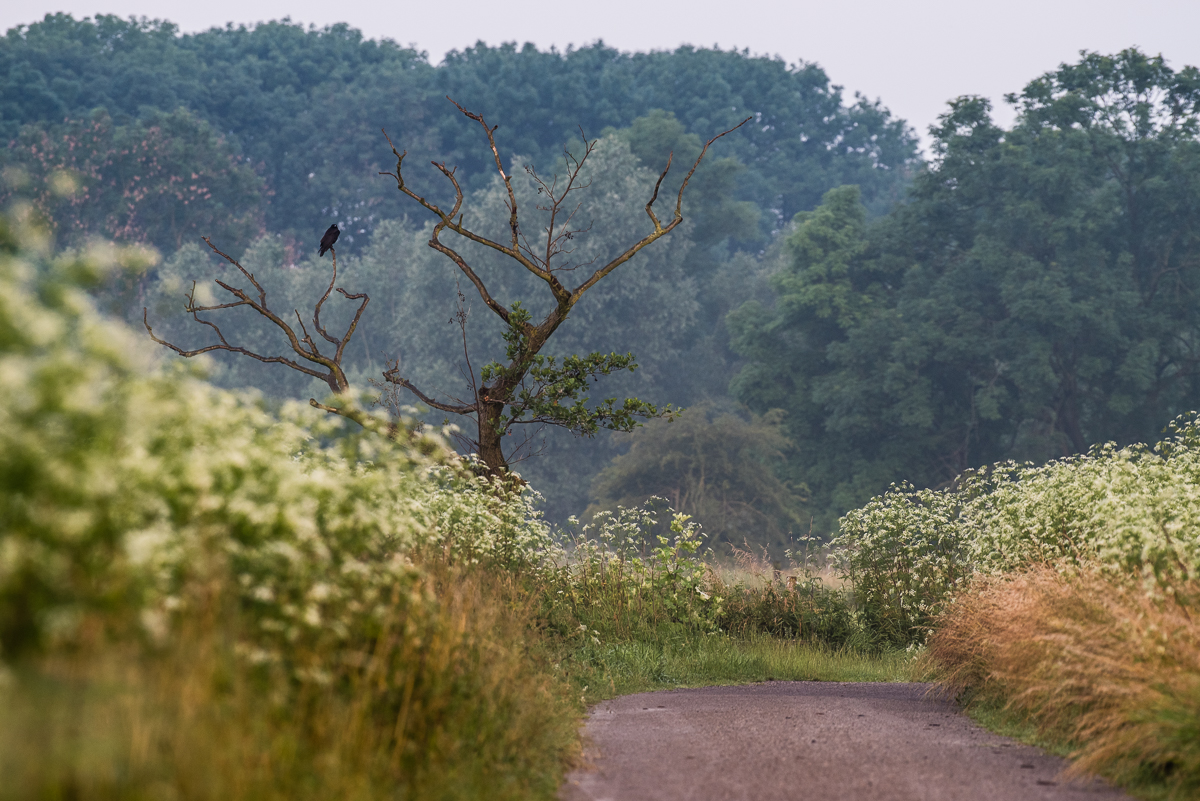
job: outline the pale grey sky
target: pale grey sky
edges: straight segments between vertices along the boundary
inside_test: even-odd
[[[1080,49],[1113,52],[1134,45],[1165,56],[1173,66],[1200,65],[1200,0],[1007,0],[1003,3],[966,0],[860,0],[855,4],[799,0],[742,0],[738,2],[614,0],[602,3],[546,2],[539,0],[460,0],[454,3],[366,0],[212,0],[189,4],[152,0],[17,0],[0,5],[0,28],[37,21],[47,12],[66,11],[80,17],[103,13],[171,19],[187,32],[231,22],[248,23],[285,17],[319,26],[344,20],[372,38],[385,37],[426,50],[435,64],[446,51],[478,42],[532,41],[540,47],[582,45],[600,39],[623,50],[672,49],[680,44],[748,48],[754,53],[819,63],[850,98],[855,91],[879,99],[923,134],[945,107],[946,101],[963,93],[990,96],[1003,123],[1012,118],[1001,97],[1062,62],[1075,60]]]

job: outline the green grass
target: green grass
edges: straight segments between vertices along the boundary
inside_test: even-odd
[[[779,639],[763,635],[742,639],[719,635],[698,635],[659,642],[633,641],[583,645],[558,662],[580,690],[586,702],[591,703],[620,695],[666,688],[714,686],[774,681],[901,682],[913,680],[911,657],[902,652],[866,653],[850,649]]]
[[[1076,745],[1068,740],[1041,733],[1034,722],[1027,715],[1007,707],[1002,700],[990,696],[965,700],[963,706],[965,713],[978,725],[994,733],[1043,750],[1060,757],[1067,758],[1074,749]]]
[[[1040,749],[1066,759],[1078,748],[1078,743],[1066,737],[1040,731],[1035,723],[1025,714],[1007,707],[1003,700],[990,696],[970,699],[964,706],[964,711],[976,724],[994,733]],[[1123,784],[1122,789],[1132,797],[1146,801],[1168,801],[1172,797],[1170,789],[1160,781],[1149,780]]]

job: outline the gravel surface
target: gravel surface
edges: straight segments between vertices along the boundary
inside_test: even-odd
[[[690,800],[703,801],[791,799],[797,801],[971,801],[1094,801],[1129,798],[1097,779],[1068,783],[1060,776],[1065,761],[978,728],[951,700],[936,697],[928,684],[772,682],[756,685],[653,692],[622,697],[595,706],[585,726],[585,767],[570,774],[559,795],[562,801]]]

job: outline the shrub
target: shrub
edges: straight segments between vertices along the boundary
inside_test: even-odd
[[[855,596],[867,622],[888,637],[900,641],[923,638],[933,616],[975,571],[992,576],[1039,563],[1094,565],[1118,575],[1138,575],[1159,594],[1169,594],[1200,571],[1200,421],[1189,415],[1172,423],[1169,437],[1154,447],[1102,445],[1083,455],[1038,466],[1008,462],[961,476],[953,488],[941,491],[915,489],[901,484],[841,519],[839,536],[831,543],[837,569],[854,583]]]
[[[738,543],[749,532],[754,541],[779,553],[786,547],[791,533],[808,527],[810,521],[801,513],[808,493],[805,487],[792,487],[779,480],[773,471],[790,445],[782,431],[782,418],[779,410],[746,422],[734,414],[722,413],[704,403],[673,421],[652,421],[629,436],[631,443],[628,453],[618,456],[596,478],[587,517],[600,510],[636,506],[653,497],[665,497],[676,510],[702,522],[714,542]]]
[[[601,512],[571,539],[563,560],[545,581],[543,613],[551,629],[564,636],[591,631],[591,637],[634,639],[639,635],[675,625],[705,633],[717,630],[716,620],[723,599],[708,592],[708,567],[698,556],[702,539],[700,528],[686,516],[670,510],[669,534],[654,534],[660,518],[653,499],[641,508],[627,509],[619,506],[616,512]]]

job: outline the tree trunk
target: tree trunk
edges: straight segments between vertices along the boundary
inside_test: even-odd
[[[499,422],[503,413],[504,405],[500,403],[490,402],[484,402],[483,411],[478,416],[478,432],[479,456],[491,476],[502,476],[510,470],[503,453],[502,446],[502,435],[499,429]]]

